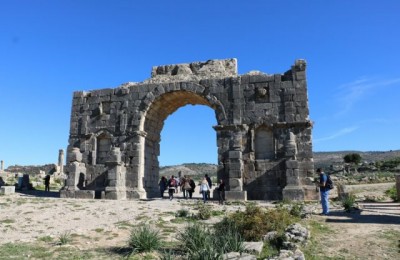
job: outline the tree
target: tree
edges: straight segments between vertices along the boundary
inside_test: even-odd
[[[349,153],[351,154],[346,154],[343,158],[346,164],[347,163],[351,165],[354,165],[355,171],[356,172],[357,172],[357,168],[356,165],[358,165],[361,161],[362,158],[361,158],[360,154],[356,153]]]
[[[356,153],[350,153],[352,154],[348,154],[343,157],[344,161],[347,163],[359,164],[360,163],[362,158],[361,158],[360,154]]]

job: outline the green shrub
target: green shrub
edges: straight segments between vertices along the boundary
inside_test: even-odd
[[[190,224],[178,233],[178,239],[182,244],[182,250],[188,254],[188,259],[216,259],[214,257],[220,256],[222,252],[218,250],[218,249],[214,243],[214,237],[212,231],[208,227],[203,224],[197,223],[193,223],[195,224]]]
[[[64,245],[68,244],[72,242],[72,237],[70,233],[71,232],[65,232],[61,234],[60,234],[58,238],[58,244],[60,245]]]
[[[215,224],[214,228],[210,228],[203,224],[197,223],[190,224],[178,233],[178,239],[182,245],[181,249],[187,254],[188,259],[220,259],[224,253],[231,252],[244,252],[243,240],[237,229],[231,221],[226,218],[222,222]]]
[[[300,203],[295,203],[291,205],[290,211],[289,211],[292,216],[301,218],[303,213],[304,207],[304,205]]]
[[[342,206],[343,206],[345,210],[349,212],[350,210],[354,208],[355,204],[356,197],[355,196],[355,195],[350,193],[343,197],[342,202]]]
[[[397,192],[396,185],[395,185],[393,186],[389,189],[385,191],[385,194],[390,197],[393,201],[396,201],[400,199],[397,196]]]
[[[254,204],[247,204],[245,212],[236,212],[229,216],[229,217],[233,222],[236,226],[240,235],[242,235],[245,241],[257,241],[261,240],[263,236],[267,233],[271,231],[278,231],[278,233],[283,233],[287,226],[295,222],[298,218],[293,217],[287,209],[282,207],[267,210],[257,206]]]
[[[180,209],[176,212],[175,217],[180,217],[185,218],[189,216],[189,210],[184,208],[183,208],[181,209]]]
[[[243,246],[244,239],[240,234],[238,229],[236,225],[233,221],[226,217],[222,221],[214,225],[214,232],[215,242],[219,248],[223,248],[223,252],[244,252],[244,244]]]
[[[132,248],[133,252],[149,252],[154,250],[158,250],[161,246],[161,238],[158,231],[151,229],[149,225],[144,224],[138,227],[134,227],[131,232],[128,243],[131,248]]]
[[[212,213],[211,208],[206,205],[202,203],[199,203],[198,206],[198,212],[197,217],[202,220],[206,220],[210,218]]]

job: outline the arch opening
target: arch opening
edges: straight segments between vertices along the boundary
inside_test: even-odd
[[[213,109],[211,104],[203,97],[195,93],[187,91],[177,91],[164,94],[154,101],[151,105],[145,116],[144,131],[146,134],[144,149],[144,188],[146,191],[148,197],[159,196],[158,187],[159,172],[160,166],[159,159],[160,153],[161,133],[167,118],[178,110],[190,104],[193,105],[201,105],[209,107]],[[217,118],[217,112],[215,112],[215,118]],[[218,155],[216,153],[215,158],[217,159]]]

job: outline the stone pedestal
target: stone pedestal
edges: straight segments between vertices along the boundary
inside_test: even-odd
[[[236,200],[245,201],[247,200],[247,191],[225,191],[225,199],[228,201]]]
[[[284,189],[283,190],[283,199],[294,200],[304,200],[304,191],[302,186],[300,186],[299,173],[299,165],[298,161],[294,160],[287,160],[286,163],[286,185]]]
[[[7,195],[16,193],[15,192],[15,186],[3,186],[1,187],[0,188],[0,194]]]

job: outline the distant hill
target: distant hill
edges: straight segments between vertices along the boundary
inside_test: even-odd
[[[313,153],[315,168],[321,167],[326,168],[335,163],[339,163],[343,162],[343,158],[346,154],[353,153],[357,153],[361,155],[362,160],[360,161],[369,163],[374,162],[387,160],[395,158],[400,156],[400,150],[392,150],[390,151],[370,151],[366,152],[356,151],[346,151],[324,152],[315,152]]]
[[[400,157],[400,150],[395,150],[391,151],[370,151],[366,152],[354,151],[346,151],[324,152],[313,152],[315,168],[321,167],[324,168],[329,168],[330,165],[344,162],[343,161],[343,157],[347,154],[352,153],[358,153],[362,158],[362,162],[372,163],[372,162],[388,160],[393,158]],[[217,165],[213,164],[201,163],[189,163],[185,164],[179,165],[160,167],[160,176],[169,176],[173,175],[177,176],[180,170],[182,173],[182,175],[187,175],[191,176],[207,174],[211,176],[215,176],[217,172]]]
[[[186,164],[179,165],[160,167],[160,176],[169,176],[173,175],[177,176],[180,171],[183,176],[185,175],[192,176],[209,174],[207,175],[212,176],[216,175],[217,171],[217,165],[213,164],[201,163],[184,163]]]
[[[400,158],[400,150],[394,150],[390,151],[367,151],[369,152],[352,151],[319,152],[313,152],[315,168],[321,167],[326,168],[333,164],[342,163],[344,155],[351,153],[356,153],[360,154],[362,158],[362,162],[371,162],[382,161],[392,159],[397,157]],[[185,164],[169,166],[160,167],[160,176],[169,176],[173,175],[177,176],[180,171],[182,175],[197,176],[203,176],[207,173],[210,176],[216,176],[217,170],[217,164],[199,163],[185,163]],[[8,167],[7,172],[19,172],[33,174],[37,174],[41,171],[48,172],[56,167],[55,163],[50,165],[36,166],[19,166],[17,165]]]

